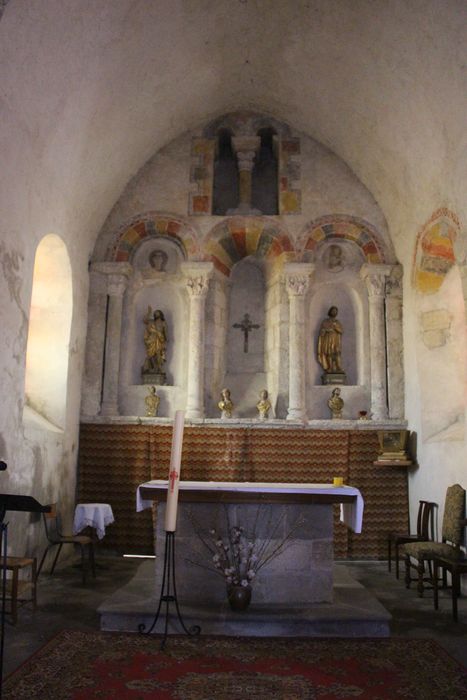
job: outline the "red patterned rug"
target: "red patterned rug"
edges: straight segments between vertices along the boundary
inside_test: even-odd
[[[170,637],[163,652],[159,650],[160,639],[132,634],[66,631],[59,634],[4,682],[3,700],[104,700],[148,700],[155,697],[164,700],[238,700],[243,699],[292,700],[331,699],[443,700],[467,698],[467,676],[465,670],[435,643],[429,640],[401,639],[319,639],[202,637],[196,640],[185,637]]]

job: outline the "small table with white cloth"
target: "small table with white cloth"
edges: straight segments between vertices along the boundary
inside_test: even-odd
[[[73,530],[74,535],[80,532],[86,527],[90,527],[95,529],[97,537],[100,541],[104,537],[106,527],[114,522],[114,516],[110,504],[102,503],[80,503],[76,505],[74,517]]]

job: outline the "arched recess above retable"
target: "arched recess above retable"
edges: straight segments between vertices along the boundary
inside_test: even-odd
[[[317,358],[317,347],[321,323],[333,305],[339,309],[338,316],[344,331],[342,341],[342,367],[345,373],[345,387],[342,392],[346,405],[346,417],[357,417],[359,410],[366,410],[378,417],[401,417],[403,413],[403,391],[401,398],[402,332],[401,320],[402,298],[399,266],[394,265],[395,259],[392,248],[378,231],[366,221],[351,216],[326,216],[314,221],[307,225],[300,238],[300,258],[314,264],[313,284],[306,321],[308,338],[312,347],[307,358],[307,411],[311,418],[323,417],[326,413],[330,390],[323,380],[324,374]],[[379,329],[374,326],[377,306],[383,319]],[[387,307],[397,305],[397,313]],[[384,387],[380,388],[382,376]]]

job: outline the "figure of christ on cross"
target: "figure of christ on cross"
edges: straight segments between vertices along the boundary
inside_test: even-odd
[[[178,472],[174,469],[172,469],[169,474],[170,486],[170,492],[174,492],[175,481],[179,476]]]
[[[257,329],[261,326],[258,324],[253,324],[250,320],[249,314],[245,313],[241,323],[235,323],[232,327],[241,329],[244,334],[244,344],[243,349],[244,353],[248,353],[248,340],[249,332],[254,329]]]

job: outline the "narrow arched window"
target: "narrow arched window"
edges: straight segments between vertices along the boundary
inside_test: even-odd
[[[278,214],[278,162],[276,152],[276,133],[274,129],[269,127],[258,130],[258,135],[261,140],[259,152],[256,156],[252,176],[252,207],[267,215],[273,215]]]
[[[232,133],[227,129],[220,129],[217,135],[216,152],[214,167],[213,194],[213,204],[212,211],[213,215],[225,215],[229,210],[237,207],[239,197],[238,174],[237,160],[232,147]]]
[[[63,428],[65,424],[70,333],[72,314],[72,283],[71,268],[68,253],[65,245],[59,236],[52,234],[45,236],[37,247],[35,259],[31,300],[26,360],[25,389],[25,414],[45,420],[56,427]]]

